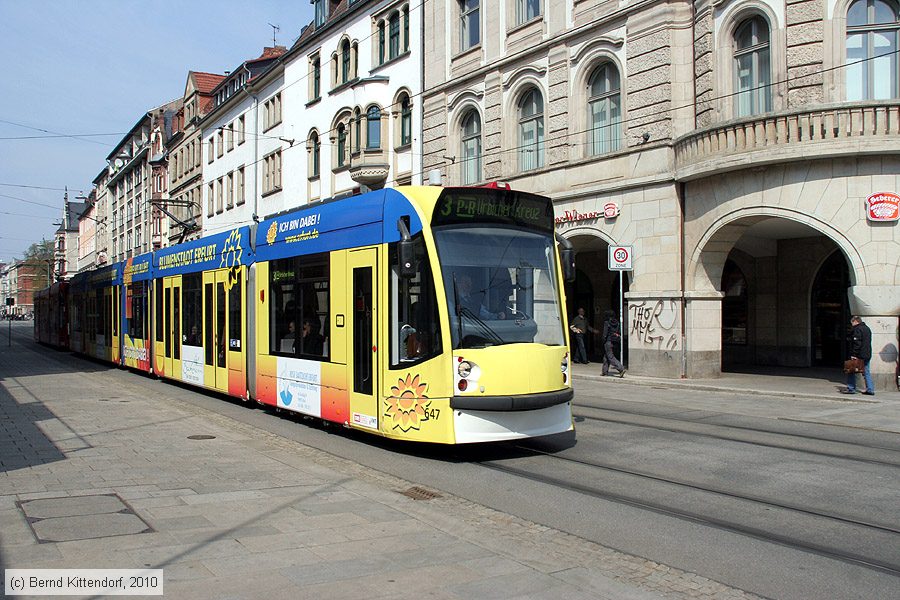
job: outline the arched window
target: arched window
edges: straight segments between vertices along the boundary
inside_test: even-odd
[[[461,136],[461,159],[460,163],[462,184],[470,185],[482,180],[482,153],[481,126],[479,114],[475,109],[469,111],[462,121]]]
[[[619,73],[615,66],[611,63],[604,63],[595,69],[589,81],[588,115],[590,127],[590,140],[589,149],[591,155],[598,155],[618,150],[620,146],[621,130],[621,89]]]
[[[384,21],[379,21],[378,26],[378,63],[382,65],[385,61],[385,50],[386,46],[385,23]]]
[[[391,14],[389,21],[389,58],[393,59],[400,55],[400,15],[397,11]]]
[[[321,146],[318,133],[314,131],[310,134],[307,147],[310,155],[309,176],[311,178],[319,177],[320,173],[320,158]]]
[[[367,140],[366,149],[379,149],[381,146],[381,112],[379,107],[375,106],[371,106],[368,110],[366,115],[367,123]]]
[[[847,101],[897,98],[898,94],[898,65],[897,61],[898,41],[898,4],[892,0],[857,0],[850,5],[847,16]]]
[[[344,40],[341,45],[341,83],[345,83],[350,80],[351,66],[350,42],[348,40]]]
[[[337,167],[343,167],[346,163],[347,139],[347,134],[345,125],[343,123],[337,126]]]
[[[403,94],[400,101],[400,145],[405,146],[411,144],[412,138],[412,110],[409,96],[407,94]]]
[[[544,141],[544,120],[542,95],[535,87],[524,94],[519,104],[519,134],[518,138],[519,156],[519,168],[522,172],[543,167]]]
[[[734,33],[735,109],[735,116],[742,117],[768,112],[772,110],[770,51],[770,37],[768,24],[761,16],[755,16],[740,23]]]

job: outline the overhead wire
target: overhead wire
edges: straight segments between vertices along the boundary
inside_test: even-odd
[[[681,110],[693,108],[743,94],[752,93],[762,89],[782,85],[799,80],[819,76],[825,73],[900,53],[898,49],[827,68],[822,68],[814,72],[789,77],[743,90],[706,98],[694,98],[690,103],[672,107],[668,107],[638,116],[631,116],[611,121],[605,126],[611,127],[633,122],[639,122],[652,123],[654,117],[660,117]],[[289,145],[280,149],[284,151],[296,147],[302,147],[309,150],[308,139],[294,140],[289,140],[282,136],[278,136],[246,131],[240,132],[230,124],[215,129],[261,138],[281,140]],[[1,122],[31,129],[62,137],[80,138],[86,136],[118,135],[116,134],[63,134],[6,120],[0,118]],[[534,144],[530,143],[516,146],[483,152],[480,157],[500,155],[511,152],[518,152]],[[562,133],[550,139],[558,142],[560,138],[569,138],[593,131],[597,128],[592,127],[578,131]],[[340,125],[318,132],[320,147],[332,147],[336,144],[321,141],[322,138],[336,131]],[[307,72],[288,84],[279,89],[280,92],[309,78],[311,73]],[[424,95],[445,84],[446,83],[414,93],[407,94],[410,100]],[[245,163],[243,167],[254,166],[267,160],[270,156],[264,156],[250,163]],[[366,41],[378,34],[377,30],[357,41],[357,43]],[[588,145],[593,141],[584,141],[570,142],[570,146]],[[410,13],[426,4],[430,0],[423,0],[417,5],[410,9]],[[434,162],[437,166],[447,164],[447,159]],[[17,187],[33,187],[39,189],[60,189],[21,185]],[[610,141],[626,141],[628,137],[620,137]],[[210,142],[200,142],[201,147],[208,146]],[[425,172],[423,167],[423,171],[412,173],[412,175],[420,175]],[[461,163],[472,159],[460,159]],[[660,104],[670,104],[669,100]],[[387,183],[395,183],[394,179]],[[0,184],[1,185],[16,185],[14,184]]]

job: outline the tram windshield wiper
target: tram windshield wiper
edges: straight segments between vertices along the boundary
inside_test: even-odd
[[[457,311],[459,315],[467,317],[476,324],[478,328],[482,333],[486,334],[485,339],[493,341],[494,345],[501,345],[507,342],[483,320],[467,307],[457,304]],[[460,331],[462,328],[460,318]]]

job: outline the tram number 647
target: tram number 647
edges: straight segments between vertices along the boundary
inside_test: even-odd
[[[424,412],[425,420],[437,420],[439,417],[440,409],[434,408],[423,408]]]

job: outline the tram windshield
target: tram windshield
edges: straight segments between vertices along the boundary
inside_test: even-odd
[[[438,205],[433,231],[446,292],[453,348],[476,348],[516,343],[565,344],[556,272],[555,243],[552,231],[552,207],[549,200],[541,197],[489,190],[466,191],[467,199],[445,199],[444,206]],[[472,207],[472,201],[483,205],[474,209],[483,218],[460,222],[462,215],[446,208],[448,204],[462,205],[468,202],[467,210]],[[523,215],[530,210],[536,211],[526,220],[511,215]]]

